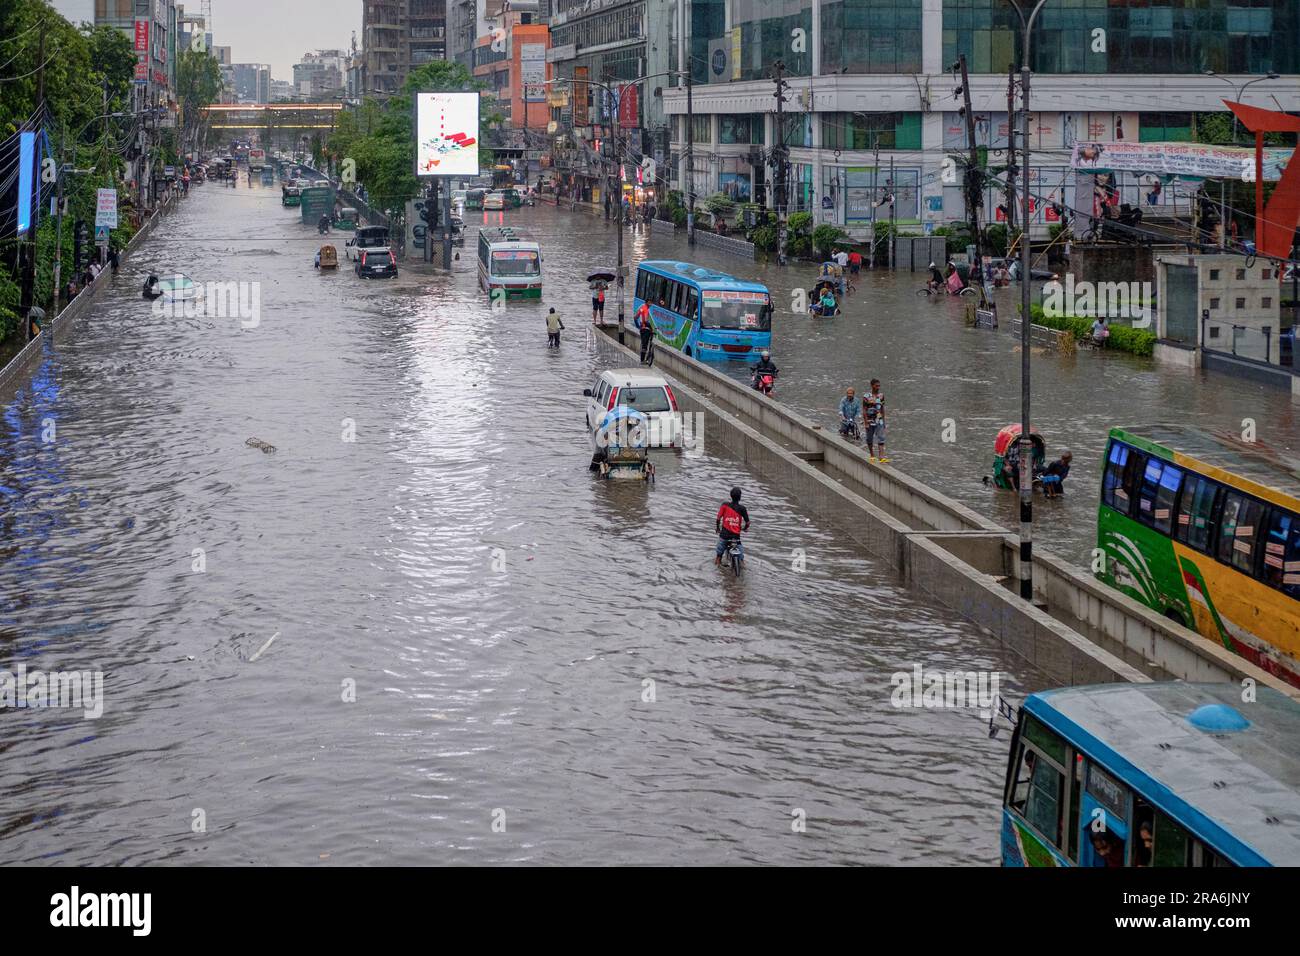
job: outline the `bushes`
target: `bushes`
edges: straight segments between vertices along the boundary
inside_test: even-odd
[[[1139,356],[1150,357],[1153,353],[1156,336],[1150,329],[1112,324],[1107,348],[1127,352]],[[1032,304],[1031,309],[1032,323],[1050,328],[1070,332],[1076,340],[1082,340],[1090,337],[1093,322],[1090,318],[1075,316],[1048,316],[1040,305]]]
[[[828,258],[833,248],[848,242],[850,237],[841,229],[831,224],[821,224],[814,229],[812,235],[812,244],[819,257]]]
[[[778,238],[778,230],[776,226],[768,224],[756,227],[750,232],[750,240],[761,252],[771,253],[776,250]]]

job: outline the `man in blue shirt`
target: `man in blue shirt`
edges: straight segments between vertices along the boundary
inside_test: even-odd
[[[845,397],[840,404],[841,421],[839,430],[841,435],[856,437],[855,433],[857,429],[856,421],[861,414],[861,403],[855,397],[855,391],[853,387],[848,387]]]

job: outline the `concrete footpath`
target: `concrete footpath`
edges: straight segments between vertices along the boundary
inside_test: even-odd
[[[684,410],[705,413],[705,441],[717,441],[798,498],[801,505],[841,528],[869,552],[890,562],[907,582],[985,630],[1062,685],[1180,679],[1190,681],[1239,683],[1248,678],[1300,700],[1300,690],[1192,631],[1179,626],[1103,584],[1054,555],[1036,548],[1034,561],[1035,601],[1029,605],[1018,597],[1019,538],[983,516],[885,464],[870,461],[862,449],[674,349],[656,349],[654,368],[672,380]],[[618,328],[606,325],[596,340],[614,367],[638,366],[638,353],[617,343]]]

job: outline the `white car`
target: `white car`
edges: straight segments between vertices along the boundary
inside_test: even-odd
[[[498,191],[493,191],[486,194],[483,199],[483,210],[503,210],[506,204],[504,192]]]
[[[681,448],[683,440],[682,416],[672,389],[661,375],[639,368],[622,368],[603,372],[590,389],[585,389],[587,426],[594,446],[600,421],[606,412],[620,405],[634,408],[647,416],[650,428],[649,447],[670,448]]]

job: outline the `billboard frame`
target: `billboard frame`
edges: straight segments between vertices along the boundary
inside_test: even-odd
[[[482,165],[481,156],[483,139],[481,121],[482,113],[482,90],[419,90],[412,93],[412,128],[415,141],[415,153],[413,163],[415,177],[419,180],[425,180],[443,178],[475,178],[481,175]],[[420,171],[420,147],[419,104],[421,95],[444,95],[473,96],[475,100],[476,144],[480,157],[477,171],[471,174],[461,173],[428,173]]]

